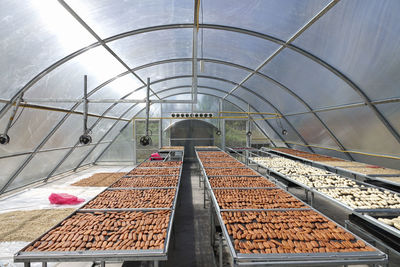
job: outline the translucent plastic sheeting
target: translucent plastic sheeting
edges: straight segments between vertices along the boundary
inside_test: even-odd
[[[272,127],[268,125],[266,121],[258,120],[260,121],[255,121],[255,124],[257,124],[273,142],[278,146],[286,146],[282,142],[280,138],[276,132],[271,128],[275,126],[275,123],[272,121],[274,120],[269,120],[269,122],[272,126]],[[278,129],[277,129],[278,131],[280,130]]]
[[[67,149],[63,150],[60,150],[48,152],[37,153],[33,158],[6,190],[7,191],[41,180],[47,177],[50,172],[63,157],[68,150]]]
[[[88,93],[103,82],[127,70],[106,50],[102,47],[96,47],[78,56],[52,71],[38,82],[25,94],[25,97],[29,103],[29,98],[83,98],[84,82],[84,75],[88,75]],[[72,106],[72,103],[57,103],[57,106],[68,108]]]
[[[238,83],[246,77],[249,73],[248,71],[233,67],[227,65],[209,62],[204,62],[203,66],[203,69],[199,63],[198,70],[198,74],[202,76],[207,76],[216,77]]]
[[[400,119],[399,121],[400,115],[400,102],[396,102],[398,103],[392,103],[376,105],[376,107],[386,118],[397,131],[400,132]]]
[[[350,155],[352,155],[355,160],[355,161],[362,162],[373,165],[383,166],[384,167],[398,169],[399,167],[399,160],[397,159],[382,158],[378,157],[371,156],[353,153]]]
[[[276,113],[276,110],[267,102],[265,100],[254,94],[250,91],[240,88],[233,92],[232,96],[237,96],[245,100],[256,109],[261,112],[265,112]],[[268,96],[268,94],[261,94],[262,98]],[[229,96],[226,98],[229,99],[233,101],[234,98],[228,98],[231,97]],[[248,108],[244,109],[248,111]],[[272,103],[275,104],[275,102]]]
[[[231,102],[236,104],[234,105],[236,105],[241,109],[238,111],[244,111],[248,110],[248,104],[245,102],[236,102],[237,98],[235,96],[231,96],[231,95],[229,96],[225,99]],[[226,113],[225,115],[227,115]]]
[[[57,170],[55,173],[55,175],[60,173],[74,169],[82,159],[90,150],[93,147],[90,145],[88,146],[79,146],[76,148],[74,150],[69,156],[61,165]]]
[[[136,105],[125,115],[126,118],[131,119],[132,119],[133,115],[134,117],[136,113],[145,107],[145,104],[141,103]],[[154,105],[151,105],[150,109],[151,111],[151,107]]]
[[[251,68],[255,69],[271,54],[279,47],[277,44],[263,39],[255,38],[251,36],[239,33],[219,30],[205,29],[203,31],[203,55],[201,55],[201,45],[198,49],[198,57],[201,58],[201,57],[228,61]]]
[[[283,140],[291,142],[303,144],[304,143],[299,136],[299,135],[294,131],[298,129],[293,129],[292,127],[288,125],[286,121],[282,118],[283,119],[278,119],[272,120],[270,121],[271,125],[278,133],[283,139]],[[282,130],[287,130],[287,135],[282,135]]]
[[[129,161],[133,162],[134,158],[133,148],[133,129],[132,125],[128,125],[121,133],[117,138],[113,144],[107,149],[103,155],[99,160],[100,161]]]
[[[67,12],[56,1],[50,0],[38,0],[25,2],[6,0],[0,2],[0,20],[2,24],[0,31],[0,47],[1,51],[7,51],[0,55],[0,78],[1,82],[0,89],[0,97],[9,99],[32,78],[44,69],[59,59],[82,47],[87,46],[96,40]]]
[[[12,174],[16,171],[17,167],[21,165],[25,160],[28,156],[29,155],[22,155],[24,156],[19,156],[1,159],[0,160],[1,169],[0,176],[0,190],[7,183]]]
[[[204,23],[209,24],[218,24],[254,30],[286,40],[310,19],[330,1],[326,0],[323,1],[317,0],[308,1],[300,0],[280,1],[282,0],[263,1],[257,0],[245,1],[237,0],[233,1],[229,0],[220,1],[204,0],[201,2],[204,12]]]
[[[155,91],[157,92],[160,91],[164,89],[168,89],[172,87],[180,86],[185,85],[191,85],[192,83],[192,79],[191,77],[181,78],[177,77],[179,78],[174,78],[163,81],[152,81],[152,83],[155,82],[155,83],[151,85],[151,88]]]
[[[398,151],[400,151],[400,144],[398,144],[394,138],[386,129],[381,122],[368,107],[360,107],[356,108],[324,112],[319,113],[319,115],[336,136],[348,150],[354,149],[359,151],[379,153],[388,154],[392,153],[398,155]]]
[[[89,99],[118,99],[123,97],[129,93],[143,85],[139,80],[129,73],[114,80],[107,84],[102,86],[102,88],[93,94]],[[143,99],[145,96],[145,89],[140,96],[139,92],[135,94],[135,97],[128,97],[131,99]],[[95,86],[101,86],[99,84]]]
[[[250,79],[243,84],[245,88],[246,87],[250,89],[264,97],[271,102],[283,113],[299,112],[308,111],[303,104],[302,104],[296,99],[286,91],[282,88],[257,75],[253,75]],[[243,90],[239,88],[239,89],[234,92],[238,94]]]
[[[102,136],[106,133],[115,122],[115,120],[105,119],[101,119],[97,125],[93,129],[91,135],[94,143],[99,141]],[[106,141],[105,139],[104,141]]]
[[[115,51],[129,66],[133,68],[139,66],[156,61],[165,60],[167,59],[184,57],[187,58],[192,56],[192,35],[193,37],[192,29],[171,29],[169,30],[155,31],[127,37],[108,43],[109,47]]]
[[[225,81],[222,81],[214,79],[210,79],[199,77],[198,78],[198,85],[201,86],[213,87],[228,92],[235,86],[233,84]]]
[[[345,154],[341,152],[339,152],[334,150],[322,149],[315,147],[313,147],[313,149],[315,152],[316,153],[330,156],[335,157],[336,157],[348,160],[349,158],[345,156]],[[302,151],[306,151],[308,150],[303,147]]]
[[[9,144],[5,146],[0,146],[0,156],[5,155],[14,154],[20,152],[26,152],[33,151],[45,137],[53,127],[65,114],[61,112],[56,112],[27,108],[20,108],[13,122],[13,126],[8,133],[11,139]],[[0,125],[2,125],[1,130],[6,126],[11,115],[11,110],[0,120]],[[18,115],[22,112],[21,116]]]
[[[225,93],[220,91],[215,90],[207,88],[198,87],[198,91],[199,93],[212,94],[218,97],[223,98],[221,97],[225,96]],[[237,103],[235,102],[239,101],[243,103],[243,101],[237,99],[234,103]],[[218,109],[218,104],[217,107]]]
[[[111,130],[107,135],[106,134],[102,142],[110,141],[114,140],[114,139],[120,132],[120,130],[129,122],[123,121],[119,121],[121,122],[117,122],[114,126],[114,123]]]
[[[108,103],[93,103],[89,104],[89,112],[94,114],[108,116],[118,118],[132,105],[134,104],[130,103],[119,103],[115,105]],[[109,107],[113,106],[108,112],[104,114],[104,113]]]
[[[186,94],[191,93],[191,87],[187,87],[185,88],[174,89],[168,90],[157,94],[161,98],[169,97],[168,96],[176,94]],[[177,106],[176,103],[175,106]]]
[[[137,74],[144,79],[147,80],[148,76],[152,81],[157,81],[166,78],[176,76],[187,75],[191,75],[192,73],[192,65],[191,61],[184,61],[180,62],[174,62],[161,64],[145,68],[137,71]]]
[[[327,147],[338,148],[335,142],[320,122],[311,114],[304,114],[300,115],[286,117],[309,144],[327,146]]]
[[[308,58],[289,49],[285,49],[269,63],[261,69],[261,72],[271,77],[286,86],[313,108],[318,108],[353,103],[362,101],[359,95],[347,84],[341,79],[325,68]],[[318,97],[315,96],[318,91]]]
[[[78,0],[68,0],[67,3],[91,26],[93,30],[103,38],[115,35],[119,33],[125,32],[137,29],[159,25],[179,23],[193,23],[194,4],[193,1],[180,0],[176,1],[150,0],[146,1],[137,0],[131,1],[123,1],[116,5],[114,0],[100,0],[102,1],[92,0],[83,2]]]
[[[54,134],[50,138],[43,147],[43,149],[48,149],[60,147],[65,147],[74,145],[78,140],[80,135],[83,134],[83,119],[81,115],[71,114],[66,120]],[[92,117],[88,117],[88,125],[91,125],[96,119]],[[52,126],[55,127],[55,125]]]
[[[82,164],[83,165],[91,163],[93,163],[100,154],[100,153],[104,151],[104,149],[109,145],[107,144],[99,144],[91,153],[84,161]]]
[[[396,0],[380,1],[369,1],[356,0],[352,1],[341,1],[300,36],[294,43],[304,49],[321,58],[341,71],[363,90],[372,100],[400,96],[400,91],[398,87],[400,80],[397,69],[400,58],[398,51],[400,39],[400,25],[397,18],[400,11],[400,2]]]

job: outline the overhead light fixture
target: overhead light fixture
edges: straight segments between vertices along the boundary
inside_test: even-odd
[[[217,128],[216,134],[219,136],[223,133],[218,129]]]
[[[245,134],[249,137],[253,134],[251,133],[253,132],[249,131]]]
[[[282,129],[282,133],[283,135],[287,135],[288,133],[289,132],[285,129]]]
[[[177,115],[174,113],[171,114],[171,116],[174,118]],[[178,115],[178,114],[177,114]]]

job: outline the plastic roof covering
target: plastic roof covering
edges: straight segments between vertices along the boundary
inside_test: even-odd
[[[250,104],[252,111],[278,113],[284,116],[279,124],[276,120],[257,121],[257,124],[274,143],[364,161],[372,161],[389,166],[396,166],[399,160],[372,157],[356,153],[342,153],[317,147],[399,156],[400,144],[400,78],[398,74],[400,69],[400,0],[343,0],[339,1],[317,0],[200,0],[198,41],[194,44],[195,1],[132,0],[128,1],[96,0],[36,0],[24,1],[2,0],[0,4],[0,60],[0,126],[4,129],[10,114],[10,107],[23,91],[25,100],[29,105],[29,99],[83,98],[83,75],[87,74],[90,99],[144,99],[146,92],[144,82],[150,76],[152,89],[156,94],[150,99],[190,99],[193,58],[204,61],[204,70],[198,73],[199,102],[204,95],[225,99],[245,111]],[[89,110],[89,124],[92,129],[94,143],[83,148],[76,142],[82,131],[82,104],[51,102],[38,104],[35,109],[27,107],[10,131],[11,144],[0,147],[0,193],[94,161],[128,124],[130,119],[143,109],[144,104],[131,104],[91,103]],[[193,44],[197,45],[198,55],[193,55]],[[283,137],[280,125],[289,132]]]

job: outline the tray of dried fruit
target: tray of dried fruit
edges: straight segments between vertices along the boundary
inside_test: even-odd
[[[151,187],[155,181],[151,180],[153,176],[129,178],[125,177],[121,178],[92,199],[80,209],[73,213],[14,255],[14,262],[31,262],[74,261],[160,261],[167,260],[167,255],[174,217],[181,174],[181,167],[177,174],[166,177],[155,176],[159,179],[166,179],[167,183],[171,182],[176,186],[170,187]],[[141,182],[130,182],[129,180],[139,181],[140,178]],[[128,188],[120,188],[121,185]]]
[[[380,263],[388,261],[386,255],[325,217],[289,193],[281,189],[272,187],[268,188],[256,188],[257,184],[244,189],[236,186],[219,188],[215,185],[231,186],[233,182],[240,184],[241,179],[250,178],[245,176],[240,178],[235,176],[227,176],[225,177],[208,177],[206,184],[210,192],[211,199],[234,261],[238,265],[279,265],[325,263],[341,264],[358,263]],[[224,183],[217,183],[221,179],[225,179]]]
[[[217,177],[219,176],[215,176],[213,177],[209,177],[208,180],[210,185],[212,189],[221,188],[255,188],[253,187],[260,188],[266,188],[264,187],[273,188],[277,188],[277,185],[272,182],[266,178],[262,176],[225,176]]]
[[[182,161],[144,161],[135,168],[137,168],[141,169],[142,168],[181,168],[182,166]]]
[[[18,252],[14,257],[15,262],[28,261],[40,261],[44,262],[51,261],[105,261],[116,260],[120,261],[127,260],[166,260],[170,234],[170,230],[172,221],[171,210],[144,210],[140,211],[121,211],[117,212],[107,211],[88,212],[82,211],[76,211],[54,227]]]
[[[221,219],[224,225],[223,230],[229,238],[228,246],[237,265],[249,263],[253,265],[260,264],[271,265],[280,265],[322,264],[379,263],[387,262],[387,256],[383,253],[340,226],[314,210],[273,210],[269,211],[221,211]]]
[[[195,146],[195,148],[194,146],[195,150],[200,151],[221,151],[221,149],[219,147],[215,146]]]
[[[365,185],[357,187],[333,188],[316,188],[313,192],[325,197],[347,209],[353,211],[363,212],[372,211],[382,211],[389,212],[393,213],[400,212],[400,194],[395,192],[370,185]],[[358,182],[358,184],[363,184],[363,183]]]
[[[248,210],[252,210],[259,209],[257,210],[280,209],[286,209],[290,208],[293,209],[308,208],[304,203],[282,189],[276,188],[262,188],[253,189],[255,188],[240,189],[234,188],[236,189],[213,189],[212,191],[213,197],[221,210],[243,209]]]
[[[353,214],[380,228],[381,229],[388,232],[398,238],[398,242],[400,239],[400,212],[396,214],[384,212],[374,211],[372,212],[368,212],[360,213],[354,212]]]
[[[137,176],[123,177],[118,180],[111,185],[110,188],[123,188],[127,189],[132,188],[157,188],[164,187],[162,188],[173,187],[178,187],[179,176],[170,175],[172,176]]]
[[[148,176],[163,175],[179,175],[181,171],[181,168],[136,168],[134,169],[125,176],[137,176],[137,175],[141,176],[150,175]]]

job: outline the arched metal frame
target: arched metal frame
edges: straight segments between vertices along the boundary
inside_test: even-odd
[[[158,26],[141,29],[119,34],[105,39],[102,39],[63,1],[58,0],[79,22],[83,26],[96,38],[98,42],[90,45],[75,52],[56,62],[45,70],[40,73],[30,81],[18,92],[14,95],[8,103],[4,106],[0,112],[0,118],[5,114],[12,104],[22,93],[26,91],[42,78],[60,65],[77,56],[87,51],[100,45],[104,47],[131,73],[140,80],[142,80],[116,55],[107,45],[108,42],[136,34],[159,30],[178,28],[193,28],[195,24],[179,24]],[[237,32],[265,39],[278,44],[285,48],[288,48],[307,57],[328,70],[348,84],[363,100],[368,107],[369,107],[397,141],[400,143],[400,135],[387,120],[385,116],[379,111],[364,92],[353,82],[341,72],[326,62],[312,54],[300,48],[290,44],[290,39],[286,42],[277,38],[260,33],[244,29],[220,25],[205,24],[201,24],[200,27],[205,28],[224,30]],[[328,133],[335,141],[338,146],[343,148],[340,142],[319,117],[315,113],[307,103],[279,82],[275,84],[281,88],[286,90],[308,109],[320,122],[327,129]],[[53,129],[22,165],[16,177],[20,172],[61,125],[69,117],[68,113]],[[323,9],[319,13],[323,12],[329,5],[334,5],[337,1],[333,0]],[[234,86],[242,88],[243,81]],[[72,112],[80,104],[76,104],[71,109]],[[302,140],[305,141],[301,135],[293,128]],[[301,30],[293,36],[301,34],[303,30]],[[255,74],[259,68],[251,73]],[[107,113],[111,107],[103,114]],[[271,107],[275,108],[270,102]],[[284,118],[289,125],[291,124]],[[3,193],[3,188],[0,192]]]
[[[359,87],[345,75],[337,69],[323,60],[309,52],[308,52],[303,49],[292,44],[285,44],[285,41],[269,35],[246,29],[228,26],[211,24],[200,24],[199,27],[209,29],[230,31],[244,34],[267,40],[286,47],[312,60],[328,70],[347,84],[360,96],[367,106],[371,108],[374,113],[399,143],[400,143],[400,135],[388,121],[384,115],[378,110],[363,91],[363,90]],[[4,107],[0,110],[0,119],[21,94],[27,91],[38,81],[53,70],[64,63],[85,52],[101,45],[101,42],[96,42],[73,53],[56,62],[37,75],[16,93]],[[134,35],[156,31],[173,29],[188,28],[193,28],[194,24],[187,24],[174,24],[149,27],[126,32],[110,37],[103,39],[102,43],[106,43]]]
[[[131,122],[127,122],[122,128],[119,134],[116,136],[114,138],[107,146],[97,157],[94,162],[95,164],[107,150],[115,141],[122,132],[122,130],[126,128],[129,124]],[[257,123],[256,122],[256,127],[271,141],[274,146],[276,146],[276,145],[273,141]],[[188,92],[172,94],[161,98],[162,99],[163,99],[179,95],[185,95],[190,94],[192,93],[188,91]],[[219,96],[215,95],[209,93],[199,92],[197,92],[201,95],[207,95],[221,99],[223,99]],[[89,157],[90,153],[88,153],[81,162],[79,163],[75,169],[78,169],[87,157]],[[243,111],[245,111],[244,110],[234,103],[228,100],[224,99],[222,100],[230,103],[235,106],[239,109]],[[161,90],[163,91],[158,91],[158,94],[162,92],[177,89],[173,87],[170,87],[172,88]],[[134,116],[135,117],[142,112],[145,108],[143,108],[137,112]],[[242,98],[234,96],[236,98],[237,98],[244,103],[246,103]],[[283,140],[281,136],[277,136],[288,146],[288,144]],[[211,87],[206,87],[200,86],[197,88],[209,88]],[[190,86],[186,86],[185,88],[190,88]],[[221,90],[217,90],[219,91],[226,92],[222,90]],[[257,109],[253,109],[257,111],[258,113]],[[253,108],[252,105],[251,108]]]
[[[69,156],[77,146],[79,143],[78,141],[70,150],[66,155],[56,166],[50,173],[45,180],[46,182],[56,171]],[[81,165],[86,159],[94,150],[97,146],[96,144],[79,163],[74,170],[78,169]],[[284,139],[279,135],[268,121],[266,121],[267,125],[276,133],[283,143],[284,142],[288,146]],[[273,145],[275,145],[271,138],[267,134],[258,124],[256,124],[259,129],[267,138],[273,142]],[[107,132],[99,141],[100,143],[118,122],[115,122],[110,128]],[[225,91],[218,89],[210,87],[198,86],[198,88],[206,88],[225,93]],[[161,93],[176,89],[176,87],[172,87],[170,88],[157,91],[157,93]],[[133,108],[139,104],[134,104],[126,110],[121,116],[121,118],[128,112]],[[184,93],[172,94],[160,99],[163,99],[181,94],[189,94],[189,92],[185,92]],[[246,104],[249,104],[245,100],[236,96],[234,97]],[[234,105],[241,110],[244,111],[244,110],[234,103],[228,100],[224,100]],[[209,95],[218,98],[222,98],[218,96],[206,93],[199,93],[205,95]],[[138,114],[144,110],[143,108],[137,112],[134,117]],[[257,109],[250,105],[252,109],[253,109],[257,112],[259,112]],[[185,88],[191,88],[190,84],[189,86],[185,86]],[[152,83],[155,84],[156,82]],[[265,118],[264,116],[261,117]]]

